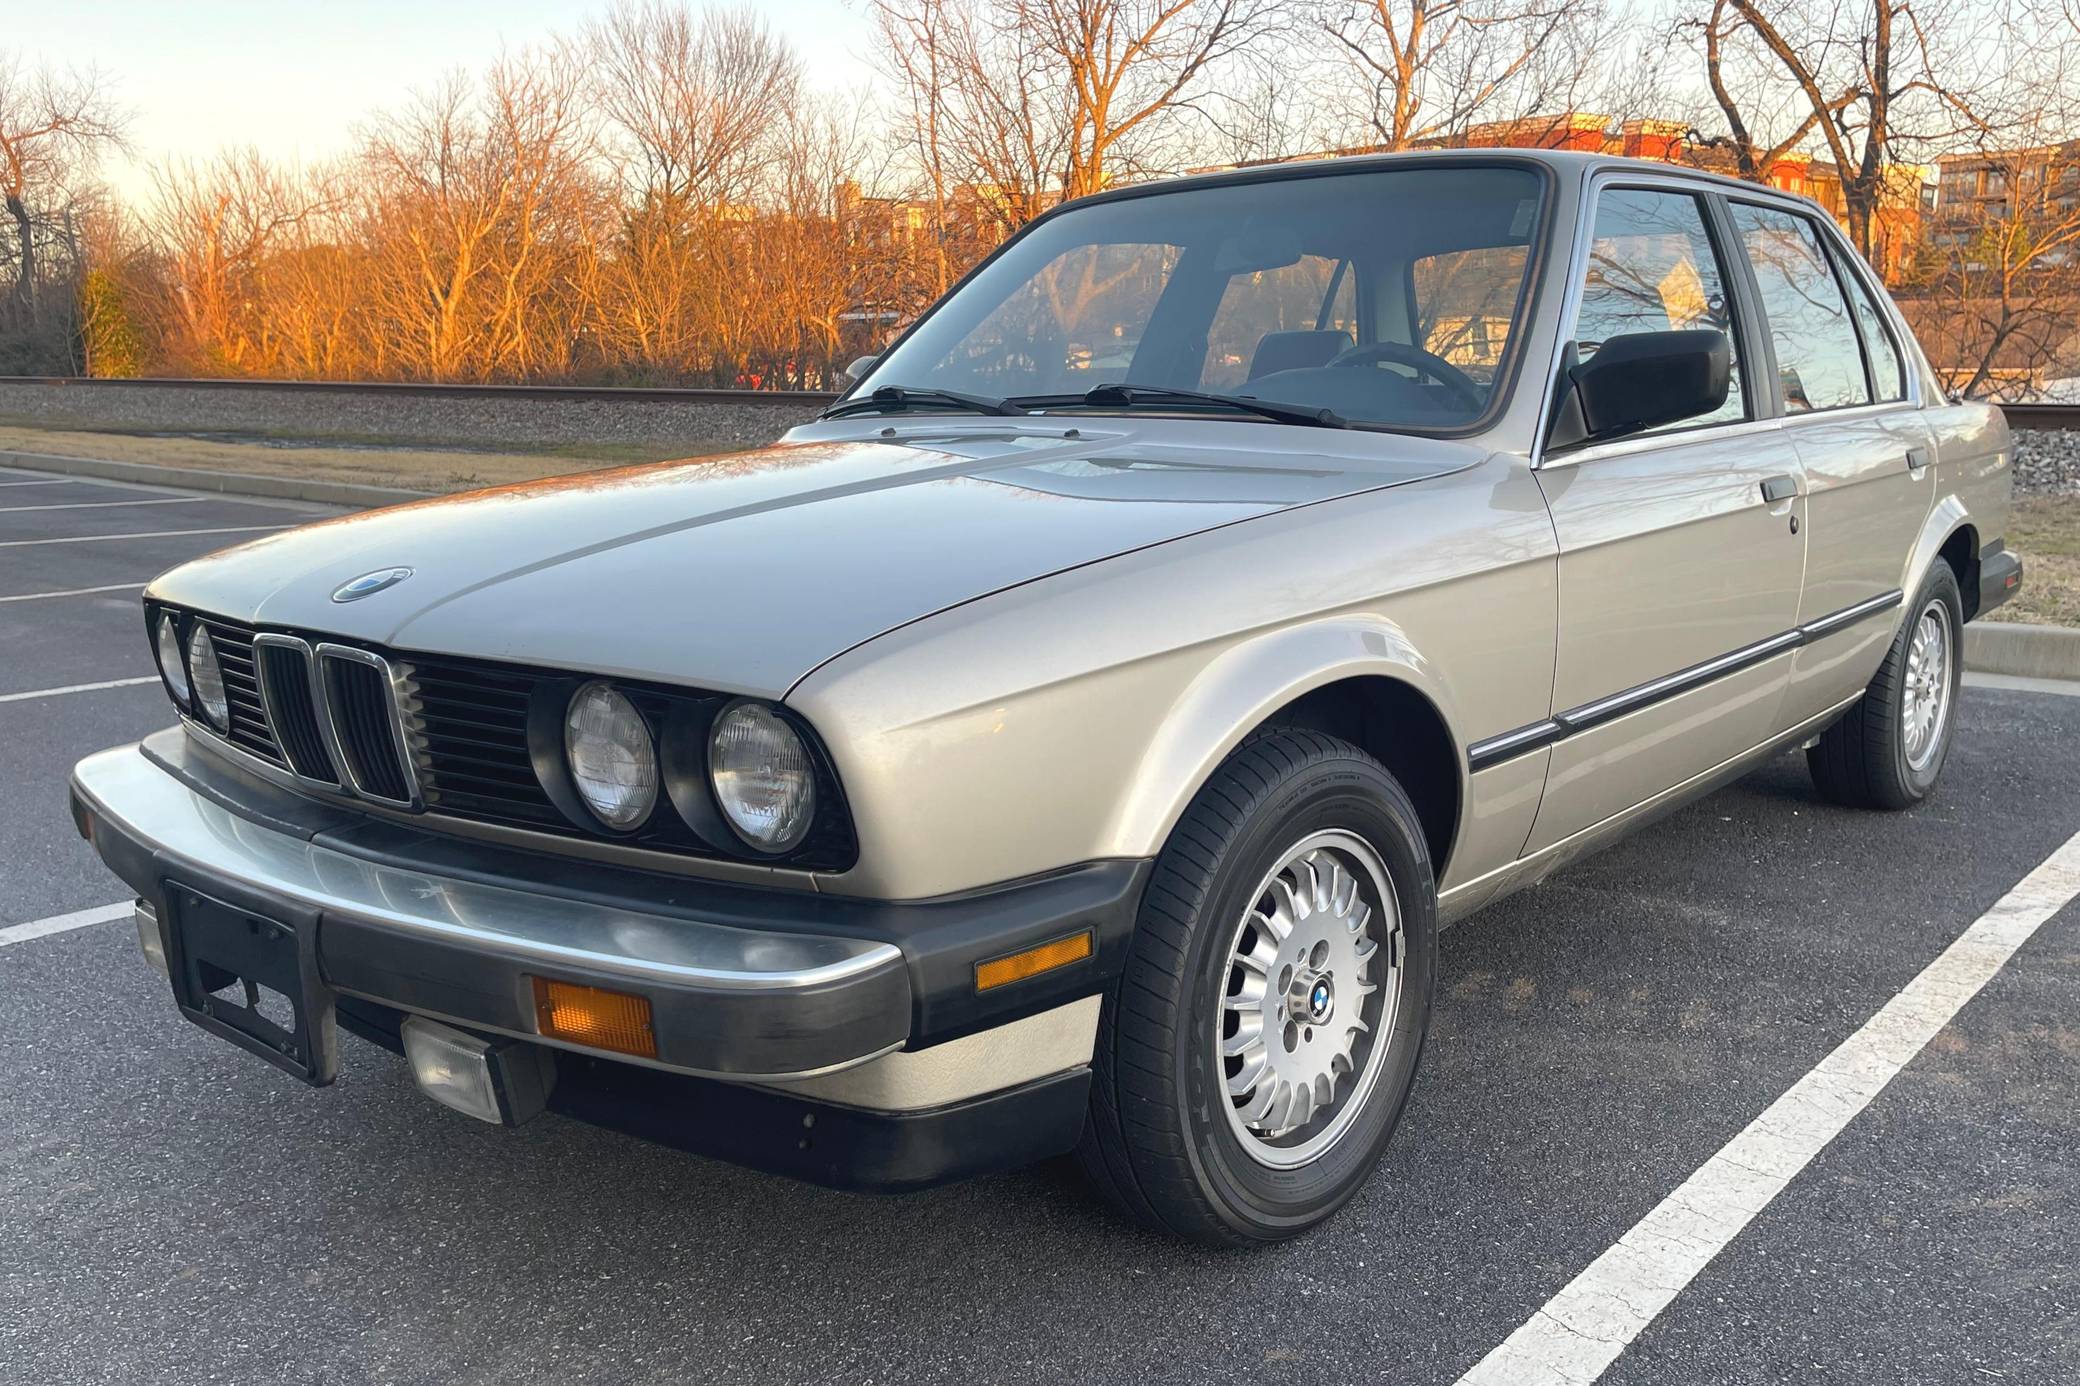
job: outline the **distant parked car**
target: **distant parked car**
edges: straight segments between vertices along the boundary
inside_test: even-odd
[[[338,1027],[402,1051],[428,1096],[490,1122],[550,1110],[833,1186],[910,1188],[1073,1151],[1120,1207],[1163,1230],[1218,1243],[1282,1239],[1330,1217],[1374,1170],[1410,1091],[1432,1012],[1438,929],[1787,748],[1802,747],[1825,797],[1898,810],[1932,793],[1956,732],[1961,625],[2004,600],[2021,576],[2005,547],[2010,438],[1994,409],[1948,402],[1884,292],[1812,203],[1695,172],[1584,156],[1493,151],[1287,165],[1102,194],[1038,219],[904,334],[825,415],[759,452],[520,485],[317,523],[181,566],[149,586],[143,616],[180,725],[79,764],[72,791],[79,827],[137,894],[140,938],[189,1020],[316,1085],[334,1078]]]

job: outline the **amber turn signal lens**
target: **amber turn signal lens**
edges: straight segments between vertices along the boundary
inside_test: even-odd
[[[657,1052],[650,1003],[647,998],[537,976],[532,979],[538,1034],[603,1050],[654,1058]]]
[[[1023,980],[1091,957],[1094,950],[1094,935],[1087,930],[1012,954],[977,964],[975,970],[976,991],[980,992]]]

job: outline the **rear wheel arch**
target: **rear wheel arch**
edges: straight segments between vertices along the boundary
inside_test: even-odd
[[[1963,608],[1963,618],[1967,623],[1976,617],[1979,601],[1980,542],[1976,526],[1967,523],[1959,526],[1944,540],[1936,555],[1938,559],[1949,564],[1959,585]]]

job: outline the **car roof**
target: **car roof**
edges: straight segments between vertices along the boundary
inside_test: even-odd
[[[1581,151],[1496,146],[1339,155],[1249,165],[1124,186],[1079,198],[1054,209],[1204,187],[1278,181],[1428,164],[1488,164],[1545,167],[1557,176],[1583,179],[1604,172],[1648,174],[1690,182],[1760,200],[1778,200],[1810,209],[1819,206],[1810,197],[1684,164]]]

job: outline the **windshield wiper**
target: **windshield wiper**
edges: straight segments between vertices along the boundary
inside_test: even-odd
[[[1251,413],[1279,422],[1335,428],[1349,428],[1349,420],[1329,409],[1280,404],[1247,396],[1211,393],[1166,387],[1112,383],[1098,386],[1082,395],[1079,402],[1096,407],[1132,407],[1137,404],[1192,404],[1214,406]],[[1035,400],[1022,400],[1023,403],[1039,403]]]
[[[842,401],[823,412],[818,418],[831,419],[867,412],[898,412],[910,409],[950,405],[962,410],[994,416],[1023,415],[1030,412],[1000,399],[935,388],[892,385],[877,388],[865,397]]]

